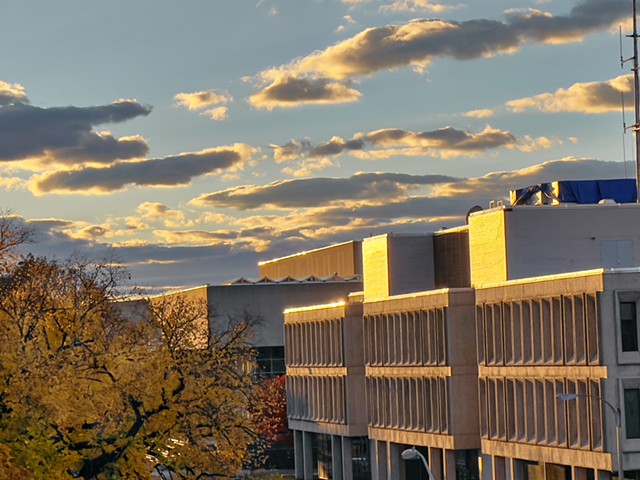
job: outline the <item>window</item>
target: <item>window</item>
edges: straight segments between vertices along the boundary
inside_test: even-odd
[[[257,355],[257,363],[259,368],[259,372],[263,377],[270,378],[285,374],[284,346],[274,346],[272,347],[256,347]]]
[[[627,438],[640,438],[640,388],[624,389],[625,426]]]
[[[636,302],[620,302],[620,318],[622,350],[624,352],[638,351],[638,339],[636,309]]]

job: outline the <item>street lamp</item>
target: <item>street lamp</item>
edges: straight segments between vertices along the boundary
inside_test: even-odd
[[[401,453],[401,457],[405,460],[415,460],[419,459],[422,460],[430,480],[434,480],[433,475],[425,458],[415,447],[405,450]]]
[[[566,393],[561,393],[556,395],[557,399],[565,402],[575,400],[580,397],[588,398],[586,397],[594,398],[605,404],[614,412],[616,423],[616,444],[618,463],[618,480],[624,480],[624,472],[621,445],[621,428],[622,424],[621,411],[620,407],[615,406],[600,396],[588,394]]]

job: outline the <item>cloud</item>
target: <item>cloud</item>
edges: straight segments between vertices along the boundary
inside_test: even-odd
[[[137,242],[115,244],[101,243],[104,238],[96,238],[90,239],[74,233],[74,229],[80,230],[88,227],[63,219],[44,219],[24,220],[20,216],[20,220],[34,229],[37,235],[37,243],[24,245],[25,252],[56,258],[65,258],[73,254],[87,255],[91,259],[108,258],[118,258],[130,271],[136,285],[158,290],[191,287],[197,285],[224,283],[241,275],[252,276],[251,272],[256,271],[256,265],[260,257],[255,251],[248,248],[243,249],[228,244],[209,246],[174,245],[167,246]],[[217,266],[212,270],[211,265]]]
[[[357,24],[357,23],[353,18],[351,15],[346,15],[342,17],[344,23],[338,26],[336,30],[337,34],[338,33],[345,31],[348,27],[349,26],[353,26]]]
[[[473,156],[492,149],[505,148],[526,151],[550,147],[556,142],[543,137],[536,139],[525,137],[519,139],[509,132],[487,126],[479,133],[471,133],[448,126],[432,131],[413,131],[396,128],[388,128],[354,135],[351,139],[345,140],[336,136],[324,144],[314,145],[307,139],[299,141],[293,140],[281,146],[272,145],[276,164],[303,158],[309,159],[332,157],[347,152],[360,159],[384,159],[394,156],[423,156],[427,155],[446,159],[458,156]]]
[[[148,146],[145,140],[139,136],[116,138],[109,132],[95,132],[92,127],[104,124],[118,123],[149,114],[152,108],[144,106],[134,100],[120,100],[107,105],[84,107],[59,107],[45,108],[29,105],[22,87],[0,83],[0,161],[7,162],[29,159],[34,159],[62,164],[83,163],[109,163],[118,160],[144,157],[148,150]]]
[[[511,171],[491,172],[481,177],[465,179],[458,182],[449,184],[435,185],[432,192],[432,196],[445,197],[466,197],[470,195],[490,199],[507,198],[508,191],[530,185],[560,180],[578,180],[623,178],[625,174],[624,169],[624,163],[603,161],[585,158],[568,157],[558,160],[548,161],[540,164]],[[628,171],[632,171],[631,166]]]
[[[423,72],[435,58],[453,58],[459,60],[469,60],[516,52],[523,43],[541,43],[554,44],[580,41],[590,34],[608,28],[628,15],[628,0],[581,0],[573,7],[569,14],[556,16],[534,9],[508,11],[505,21],[477,19],[460,22],[431,19],[416,19],[404,24],[372,28],[368,28],[354,36],[325,49],[295,60],[286,65],[264,71],[257,76],[264,87],[250,98],[252,105],[261,108],[293,107],[305,104],[353,102],[361,95],[347,86],[346,82],[356,77],[371,75],[379,71],[410,67]]]
[[[508,199],[509,190],[541,182],[564,179],[621,178],[624,174],[624,164],[581,158],[566,158],[512,171],[494,172],[475,178],[456,178],[435,176],[380,173],[359,174],[347,179],[323,179],[293,180],[260,186],[246,186],[215,193],[211,203],[201,203],[206,207],[217,205],[240,209],[277,208],[275,213],[235,217],[215,215],[201,221],[211,220],[212,224],[203,224],[197,228],[176,226],[147,232],[155,241],[126,240],[110,244],[108,240],[117,234],[117,219],[95,225],[61,219],[45,219],[24,221],[38,232],[39,243],[25,246],[35,253],[64,257],[74,252],[90,254],[92,258],[114,255],[130,268],[137,283],[168,287],[185,287],[226,281],[239,276],[257,277],[257,260],[273,258],[334,243],[382,233],[424,233],[463,224],[466,212],[474,205],[487,206],[490,200]],[[139,205],[135,212],[152,222],[165,220],[181,210],[185,216],[185,224],[191,221],[191,211],[175,209],[163,204],[150,202]]]
[[[412,12],[425,11],[435,13],[441,13],[446,10],[454,8],[453,6],[434,2],[431,0],[396,0],[388,5],[384,5],[380,7],[380,11],[401,12]]]
[[[158,202],[145,202],[137,206],[136,210],[143,220],[148,221],[161,221],[164,226],[171,228],[190,226],[195,222],[186,221],[186,216],[184,211],[172,209],[166,205]]]
[[[302,178],[311,176],[313,173],[337,166],[336,163],[326,158],[314,159],[309,158],[301,161],[299,165],[295,167],[290,166],[284,167],[281,171],[286,174],[295,177]]]
[[[0,177],[0,189],[5,191],[20,190],[28,190],[28,182],[20,177],[14,177],[2,175]]]
[[[208,231],[204,230],[187,230],[179,231],[157,230],[153,233],[166,244],[171,245],[193,245],[220,246],[228,246],[237,249],[248,249],[258,252],[265,251],[271,244],[271,235],[269,229],[259,229],[259,231],[227,230]]]
[[[277,181],[264,186],[240,186],[198,197],[190,202],[196,205],[231,208],[242,210],[262,208],[271,208],[280,209],[310,207],[349,200],[387,199],[404,194],[408,191],[422,186],[453,181],[454,178],[441,175],[414,175],[394,173],[361,173],[348,178],[317,178]]]
[[[206,116],[207,116],[213,120],[219,121],[223,121],[227,119],[228,115],[228,107],[217,107],[212,109],[206,110],[200,114]]]
[[[232,96],[225,90],[210,90],[188,93],[180,93],[175,95],[176,105],[185,107],[190,111],[195,111],[202,110],[200,115],[206,116],[213,120],[220,121],[226,120],[228,116],[228,107],[219,105],[223,105],[233,101]]]
[[[80,193],[84,194],[107,193],[123,189],[128,185],[145,186],[171,186],[188,185],[194,177],[202,175],[242,169],[246,163],[251,161],[255,149],[243,144],[207,149],[197,152],[130,162],[120,162],[105,168],[85,167],[46,173],[34,177],[30,185],[31,191],[38,196],[48,193]]]
[[[385,129],[372,132],[366,135],[366,139],[375,146],[387,148],[392,147],[421,147],[427,149],[434,149],[451,152],[445,155],[460,153],[477,153],[488,149],[514,145],[518,142],[513,134],[487,126],[483,131],[473,134],[449,127],[445,127],[434,131],[415,132],[398,129]]]
[[[490,109],[477,109],[479,110],[474,110],[466,112],[463,115],[467,117],[474,118],[479,118],[479,119],[491,117],[494,115],[494,111]]]
[[[27,98],[25,90],[23,86],[19,84],[10,84],[0,80],[0,107],[26,102]]]
[[[561,88],[552,93],[545,93],[530,97],[513,100],[506,103],[507,108],[514,112],[521,112],[533,110],[551,113],[566,112],[574,112],[592,114],[596,114],[619,111],[621,107],[621,95],[632,93],[632,75],[624,75],[604,82],[577,83],[566,89]]]
[[[266,88],[259,92],[250,96],[249,102],[253,107],[271,110],[278,108],[285,108],[298,107],[302,105],[320,105],[350,103],[357,101],[362,96],[360,92],[342,83],[321,79],[304,78],[284,73],[274,72],[272,83]]]
[[[178,93],[174,98],[176,101],[176,106],[186,107],[190,111],[195,111],[208,108],[214,106],[229,103],[233,101],[232,96],[227,91],[217,90],[211,90],[201,91],[190,93]]]

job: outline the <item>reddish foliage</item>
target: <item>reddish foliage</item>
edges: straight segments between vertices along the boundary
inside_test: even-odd
[[[254,427],[258,435],[269,445],[279,443],[292,444],[292,436],[291,432],[288,428],[287,417],[285,385],[286,385],[286,376],[282,375],[262,382],[256,393],[252,410],[252,416]]]

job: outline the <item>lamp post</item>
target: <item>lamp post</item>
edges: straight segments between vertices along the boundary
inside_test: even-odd
[[[405,450],[401,453],[401,457],[405,460],[415,460],[419,459],[422,460],[430,480],[434,480],[433,476],[425,457],[414,447]]]
[[[615,406],[600,396],[588,394],[566,393],[561,393],[556,395],[557,399],[565,402],[575,400],[580,397],[588,398],[588,397],[596,399],[610,408],[614,412],[616,424],[616,445],[618,464],[618,480],[624,480],[624,472],[621,445],[621,432],[622,420],[620,407]]]

